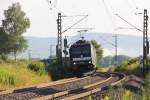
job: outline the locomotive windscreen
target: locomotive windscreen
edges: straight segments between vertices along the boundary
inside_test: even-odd
[[[90,45],[77,45],[79,46],[76,45],[72,47],[71,50],[71,56],[74,57],[81,57],[79,56],[83,55],[83,57],[89,57],[91,55],[90,51],[91,53]]]

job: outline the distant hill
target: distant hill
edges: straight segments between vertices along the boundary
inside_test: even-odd
[[[35,37],[25,37],[28,42],[28,46],[29,46],[27,50],[19,55],[20,58],[28,58],[29,51],[30,53],[32,58],[48,58],[50,55],[50,45],[52,45],[52,54],[55,55],[55,50],[56,46],[55,48],[57,41],[57,39],[52,37],[45,38]]]
[[[52,45],[51,48],[52,48],[51,52],[52,50],[51,56],[55,55],[56,51],[56,48],[57,38],[50,37],[46,38],[34,37],[26,37],[26,38],[28,42],[29,46],[28,50],[27,50],[19,55],[19,57],[24,58],[28,58],[28,54],[30,50],[31,56],[31,57],[36,58],[48,58],[50,55],[50,45]],[[138,56],[142,54],[142,37],[133,36],[125,35],[119,35],[118,38],[118,53],[119,55],[123,55],[125,54],[132,57]],[[113,56],[115,54],[114,50],[114,46],[111,44],[114,44],[114,39],[113,34],[103,33],[87,33],[82,35],[87,39],[85,40],[96,40],[100,45],[101,43],[103,50],[104,48],[104,56],[108,56],[109,55]],[[76,41],[80,39],[80,35],[75,35],[77,36],[69,37],[68,39],[69,45],[70,45]]]
[[[101,66],[106,67],[110,66],[114,64],[115,64],[115,56],[107,56],[103,58]],[[119,65],[126,61],[131,59],[131,57],[123,55],[118,55],[117,58],[117,64]]]

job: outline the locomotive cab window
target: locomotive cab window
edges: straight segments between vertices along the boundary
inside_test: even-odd
[[[80,55],[83,55],[85,57],[90,56],[91,52],[90,45],[84,45],[80,46],[75,46],[71,48],[71,53],[72,57],[75,56],[76,57],[80,57]]]

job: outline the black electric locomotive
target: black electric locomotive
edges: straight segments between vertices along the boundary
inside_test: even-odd
[[[92,43],[83,39],[82,39],[80,40],[79,40],[70,46],[69,52],[70,56],[71,69],[74,73],[75,74],[79,74],[83,73],[82,74],[87,72],[95,70],[96,64],[96,51],[92,44],[90,44]]]

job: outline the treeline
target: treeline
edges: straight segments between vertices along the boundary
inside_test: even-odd
[[[0,55],[1,59],[8,59],[6,58],[10,55],[14,55],[14,59],[16,60],[16,58],[17,54],[25,50],[28,46],[27,47],[27,42],[23,36],[23,33],[26,32],[27,28],[31,27],[30,26],[30,21],[26,16],[25,12],[24,11],[23,12],[19,3],[14,3],[10,6],[9,6],[7,10],[4,10],[4,19],[2,20],[2,24],[0,28]]]

